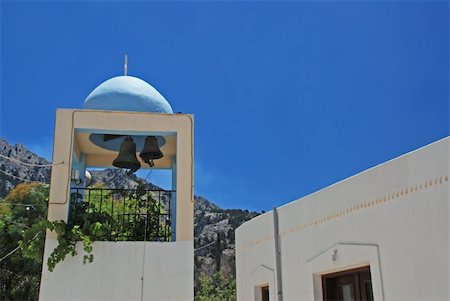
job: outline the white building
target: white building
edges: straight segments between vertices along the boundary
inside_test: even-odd
[[[239,301],[263,300],[450,300],[449,267],[450,262],[449,241],[449,137],[365,171],[251,220],[240,226],[236,231],[237,295]]]
[[[77,214],[74,209],[79,202],[87,204],[99,203],[99,211],[107,207],[106,213],[123,225],[136,221],[132,226],[145,224],[145,230],[137,233],[135,237],[117,237],[116,241],[98,241],[93,244],[94,262],[83,265],[83,251],[79,242],[79,255],[72,257],[68,255],[51,273],[46,266],[47,258],[58,244],[56,232],[47,232],[40,295],[41,300],[193,300],[194,251],[193,244],[193,116],[185,114],[174,114],[168,102],[151,86],[138,78],[129,76],[120,76],[108,80],[96,88],[87,98],[82,109],[58,109],[56,115],[53,161],[58,163],[52,168],[48,220],[63,220],[69,223]],[[88,190],[84,176],[87,167],[98,167],[127,166],[130,162],[131,169],[146,168],[171,170],[172,176],[172,191],[146,192],[146,205],[133,211],[121,203],[132,201],[132,194],[123,197],[126,190]],[[155,204],[153,199],[157,194],[165,196],[164,209],[158,209],[157,222],[148,208]],[[98,195],[96,200],[90,199],[90,195]],[[147,157],[142,154],[147,147],[147,153]]]

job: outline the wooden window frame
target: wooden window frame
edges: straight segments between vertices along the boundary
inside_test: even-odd
[[[341,271],[335,273],[327,274],[322,275],[322,287],[323,299],[324,301],[333,300],[340,300],[339,294],[337,288],[344,285],[351,284],[354,288],[354,300],[363,301],[369,301],[373,300],[373,290],[370,271],[370,266],[363,267]],[[370,296],[367,300],[368,293],[366,287],[367,280],[369,281],[371,286]]]
[[[260,286],[261,301],[269,301],[270,299],[270,291],[269,286],[270,285]],[[265,296],[265,291],[267,295],[267,298],[263,297]]]

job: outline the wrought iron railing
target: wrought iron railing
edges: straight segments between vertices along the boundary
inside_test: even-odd
[[[92,217],[100,219],[99,222],[108,222],[111,226],[111,235],[105,240],[124,241],[172,241],[172,196],[175,191],[162,190],[132,189],[88,188],[71,188],[71,196],[69,218],[68,224],[83,224],[83,216],[89,213]]]

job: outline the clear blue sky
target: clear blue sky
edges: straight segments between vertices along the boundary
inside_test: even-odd
[[[390,159],[447,136],[449,131],[449,2],[333,1],[240,2],[176,1],[136,1],[132,2],[82,1],[69,2],[19,1],[1,1],[1,70],[0,135],[11,142],[23,144],[45,157],[50,158],[56,108],[81,108],[85,97],[104,80],[123,73],[123,54],[129,54],[129,74],[146,80],[162,93],[176,111],[195,114],[195,192],[226,208],[235,207],[267,211]]]

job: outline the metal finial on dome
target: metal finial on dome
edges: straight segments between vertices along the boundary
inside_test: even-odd
[[[124,61],[124,76],[127,76],[128,62],[128,56],[129,55],[125,54]]]

